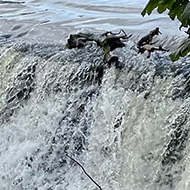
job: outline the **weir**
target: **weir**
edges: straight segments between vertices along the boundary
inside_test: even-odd
[[[113,63],[109,67],[105,64],[103,51],[96,43],[90,42],[83,48],[66,49],[64,44],[54,44],[11,41],[6,43],[2,42],[0,49],[0,137],[0,190],[82,190],[94,190],[98,188],[84,173],[81,169],[67,154],[76,160],[82,165],[90,176],[100,185],[103,190],[189,190],[190,186],[189,149],[190,104],[189,97],[189,88],[190,56],[173,63],[170,60],[167,52],[154,52],[148,60],[145,55],[137,53],[134,49],[135,42],[128,40],[123,48],[114,50],[114,54],[119,57],[119,67]]]

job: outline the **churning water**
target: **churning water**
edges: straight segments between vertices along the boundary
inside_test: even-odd
[[[1,137],[0,142],[0,190],[51,190],[66,190],[97,189],[94,183],[89,180],[78,165],[66,156],[66,153],[76,159],[99,184],[104,190],[113,190],[117,189],[124,190],[164,190],[168,189],[177,190],[189,190],[190,185],[189,176],[190,168],[189,161],[189,103],[189,57],[173,64],[169,59],[167,54],[159,53],[147,60],[144,55],[139,55],[133,50],[134,42],[128,41],[125,48],[115,51],[115,54],[119,56],[121,65],[119,68],[113,65],[109,68],[105,67],[103,61],[103,52],[93,43],[82,49],[67,50],[62,44],[46,44],[9,43],[1,46],[0,69],[1,82],[0,91],[0,121],[1,125],[0,130]]]
[[[97,190],[98,188],[85,174],[80,166],[67,155],[79,162],[103,190],[190,190],[190,143],[189,139],[190,113],[190,56],[173,63],[169,60],[168,53],[153,53],[150,59],[146,59],[146,55],[139,55],[134,49],[135,43],[130,40],[125,42],[126,47],[113,51],[119,58],[119,65],[114,65],[107,67],[103,61],[104,56],[102,51],[95,43],[89,43],[84,49],[66,49],[62,40],[54,41],[58,36],[48,37],[50,31],[60,31],[57,20],[53,21],[54,16],[58,14],[57,10],[63,5],[81,11],[79,18],[87,17],[88,13],[95,16],[102,6],[102,15],[107,14],[108,18],[106,22],[112,22],[109,18],[111,7],[115,7],[111,12],[124,15],[125,6],[120,11],[115,1],[91,1],[90,5],[97,4],[97,10],[92,10],[92,6],[88,6],[87,1],[83,0],[80,4],[74,2],[71,6],[71,1],[57,1],[52,5],[51,1],[28,1],[23,4],[9,3],[10,13],[7,9],[1,16],[2,35],[9,34],[13,36],[8,39],[1,37],[0,46],[0,170],[0,190]],[[53,14],[45,15],[50,19],[50,23],[38,23],[42,18],[41,14],[44,7]],[[77,24],[63,33],[68,36],[69,31],[78,27],[83,29],[84,23],[91,23],[83,20],[83,24]],[[39,29],[39,35],[46,34],[50,42],[37,38]],[[167,47],[171,46],[173,37],[167,37]],[[26,9],[30,9],[31,14],[21,14]],[[103,30],[109,29],[102,24],[100,18],[99,23]],[[67,28],[62,19],[60,26]],[[123,25],[120,24],[112,29],[119,29]],[[125,5],[127,6],[131,4],[120,0]],[[1,2],[2,7],[9,6]],[[96,26],[92,25],[93,30],[97,30]],[[86,2],[86,8],[81,8]],[[136,27],[132,24],[132,31]],[[116,26],[115,20],[112,25]]]

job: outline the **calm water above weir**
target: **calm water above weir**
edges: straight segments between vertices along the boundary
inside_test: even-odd
[[[70,32],[72,33],[82,29],[85,29],[93,31],[99,31],[124,29],[130,32],[140,34],[145,34],[149,31],[157,26],[160,27],[163,34],[170,35],[179,35],[183,32],[178,31],[179,24],[177,21],[171,22],[167,15],[160,15],[155,13],[150,16],[142,17],[140,13],[147,2],[147,0],[136,0],[132,1],[126,0],[117,0],[119,1],[111,0],[83,0],[79,1],[73,0],[28,0],[24,1],[0,1],[0,22],[1,34],[10,34],[15,37],[30,38],[42,41],[56,41],[63,42]],[[175,31],[175,34],[172,32]]]

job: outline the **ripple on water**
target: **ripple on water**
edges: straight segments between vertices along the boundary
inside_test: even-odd
[[[158,26],[161,28],[163,34],[172,35],[175,29],[176,33],[182,35],[178,30],[179,22],[171,22],[169,18],[165,15],[154,14],[150,16],[142,17],[140,13],[145,5],[147,0],[134,0],[133,2],[124,0],[120,0],[116,1],[112,0],[81,0],[80,2],[68,0],[64,1],[58,0],[26,0],[25,2],[19,1],[15,2],[7,1],[0,1],[1,17],[0,16],[2,32],[7,34],[9,30],[16,36],[36,38],[44,38],[41,40],[47,40],[49,35],[47,32],[46,28],[54,28],[51,32],[52,36],[51,39],[55,40],[67,35],[72,32],[73,33],[84,28],[87,29],[92,29],[93,31],[118,30],[122,28],[131,32],[136,32],[141,34],[145,34],[149,31]],[[60,36],[57,35],[57,31],[62,31]],[[9,21],[9,26],[6,25],[7,21]],[[20,24],[25,27],[19,28]],[[38,35],[43,32],[43,35]]]

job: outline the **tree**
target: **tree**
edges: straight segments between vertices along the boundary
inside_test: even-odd
[[[190,51],[190,1],[188,0],[149,0],[149,1],[144,9],[141,13],[142,17],[143,16],[146,14],[150,15],[151,14],[153,10],[157,8],[157,12],[161,14],[162,13],[165,11],[168,11],[169,18],[170,17],[173,21],[176,17],[181,23],[181,25],[179,29],[181,30],[182,27],[186,27],[187,29],[186,34],[187,32],[188,37],[183,41],[181,43],[179,47],[172,53],[170,55],[171,60],[174,61],[178,60],[181,57],[183,57],[187,55]]]

